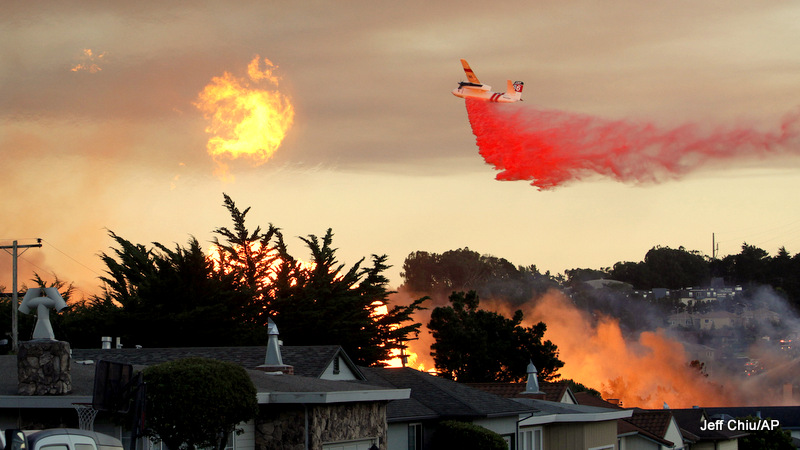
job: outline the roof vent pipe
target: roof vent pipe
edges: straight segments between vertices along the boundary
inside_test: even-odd
[[[110,336],[103,336],[101,339],[101,349],[105,350],[110,349],[111,349],[111,345],[112,339]]]
[[[278,366],[283,365],[279,342],[279,332],[275,323],[269,317],[268,322],[268,342],[265,363],[265,365],[272,366]]]
[[[529,361],[529,365],[527,367],[527,372],[528,374],[525,393],[533,393],[537,394],[541,393],[539,386],[537,374],[538,372],[532,361]]]

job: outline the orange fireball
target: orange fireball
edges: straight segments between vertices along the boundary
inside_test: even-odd
[[[198,100],[194,104],[210,122],[205,131],[211,135],[207,144],[207,151],[218,165],[216,174],[224,179],[232,179],[226,160],[246,158],[256,165],[262,164],[271,158],[284,139],[294,120],[294,108],[289,98],[276,90],[280,78],[272,73],[276,67],[269,59],[263,58],[265,68],[261,70],[261,58],[257,55],[248,66],[248,77],[237,77],[226,71],[222,76],[214,77],[198,96]],[[258,87],[267,83],[272,89]]]

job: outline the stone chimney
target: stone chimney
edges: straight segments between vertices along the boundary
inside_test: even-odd
[[[20,342],[17,355],[18,369],[18,395],[60,395],[69,394],[72,390],[70,368],[70,346],[67,342],[52,340],[35,340]]]
[[[269,317],[268,322],[268,335],[269,335],[265,360],[265,364],[256,367],[256,369],[266,372],[278,372],[289,375],[293,375],[293,366],[284,364],[282,359],[281,350],[281,344],[279,340],[279,332],[275,323]]]

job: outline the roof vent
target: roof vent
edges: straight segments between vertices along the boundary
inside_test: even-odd
[[[541,394],[539,386],[537,374],[538,372],[531,360],[527,368],[527,373],[528,373],[526,385],[526,389],[523,393],[530,394]]]
[[[257,367],[257,369],[267,372],[278,372],[286,374],[293,374],[293,366],[287,365],[283,363],[280,347],[279,334],[278,328],[270,317],[268,320],[268,342],[265,360],[265,364]]]

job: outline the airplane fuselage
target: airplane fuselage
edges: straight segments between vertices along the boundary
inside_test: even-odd
[[[491,92],[491,86],[485,85],[470,85],[463,83],[457,88],[452,91],[453,95],[462,98],[474,98],[486,100],[493,102],[510,103],[518,101],[518,99],[512,98],[505,93]]]

